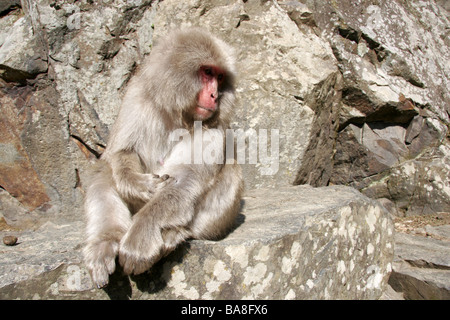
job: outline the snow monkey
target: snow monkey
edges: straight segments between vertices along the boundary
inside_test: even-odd
[[[97,287],[105,287],[116,266],[116,256],[126,274],[139,274],[144,272],[160,259],[175,249],[177,245],[188,239],[218,239],[227,234],[234,223],[240,207],[240,200],[243,187],[241,168],[233,158],[226,158],[224,154],[226,147],[225,131],[229,129],[235,97],[234,80],[235,76],[234,53],[228,45],[211,34],[196,28],[174,31],[153,49],[127,87],[117,119],[111,131],[106,150],[94,167],[86,193],[85,208],[87,221],[86,234],[86,244],[83,250],[85,262]],[[212,151],[208,156],[214,160],[202,161],[195,152],[195,148]],[[194,131],[200,127],[202,134],[199,140]],[[178,134],[178,138],[174,138],[174,132]]]

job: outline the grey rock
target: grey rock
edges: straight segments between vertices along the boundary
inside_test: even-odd
[[[379,162],[380,164],[388,167],[392,167],[398,164],[401,158],[408,152],[404,142],[405,138],[405,129],[400,126],[394,126],[392,125],[388,126],[378,123],[369,124],[365,123],[362,129],[362,144],[373,153],[375,160]]]
[[[313,188],[306,186],[280,188],[276,190],[264,189],[251,191],[243,198],[243,208],[235,229],[225,239],[218,241],[189,241],[153,267],[150,273],[132,277],[126,277],[117,272],[112,276],[110,285],[104,290],[95,289],[80,258],[83,222],[56,225],[48,223],[35,232],[16,233],[20,243],[13,247],[0,246],[0,298],[5,299],[44,299],[121,298],[144,299],[369,299],[378,299],[386,287],[393,256],[393,226],[388,214],[377,204],[353,189],[346,187]]]
[[[0,0],[0,15],[3,15],[9,11],[15,9],[20,8],[21,4],[21,1],[19,0]]]
[[[432,268],[437,268],[450,269],[450,247],[447,241],[445,241],[402,233],[396,233],[395,238],[396,247],[395,249],[396,261],[402,260],[407,261],[417,267],[426,267],[427,265]]]
[[[301,160],[301,165],[295,183],[309,183],[315,186],[338,183],[352,185],[373,198],[389,198],[406,214],[418,214],[448,211],[449,196],[434,188],[430,193],[425,186],[424,174],[411,177],[417,187],[406,196],[390,196],[389,191],[398,191],[381,187],[385,183],[403,184],[405,180],[394,173],[406,165],[409,160],[415,159],[418,171],[439,177],[446,189],[450,184],[448,178],[443,176],[438,167],[428,166],[430,159],[439,153],[444,154],[442,162],[447,162],[448,138],[448,109],[450,98],[448,93],[448,73],[439,71],[449,67],[442,61],[447,61],[450,53],[445,37],[437,38],[431,34],[445,34],[448,23],[444,10],[431,1],[424,6],[413,0],[406,6],[400,1],[385,2],[374,4],[367,2],[361,3],[356,11],[352,1],[310,1],[305,2],[314,16],[315,30],[320,32],[321,38],[329,41],[343,77],[342,98],[334,104],[329,113],[339,115],[331,122],[316,115],[311,129],[310,142]],[[324,145],[326,139],[332,139],[333,150],[318,156],[316,152],[318,146]],[[417,39],[429,39],[426,43],[426,51],[434,57],[424,58],[422,45]],[[322,136],[314,133],[335,127],[334,134]],[[297,7],[289,2],[286,6],[288,14]],[[327,174],[310,174],[319,171]],[[335,125],[336,118],[340,125]]]
[[[380,198],[376,200],[389,212],[389,214],[393,217],[395,217],[400,215],[400,214],[394,202],[386,198]]]
[[[302,28],[302,25],[306,25],[312,27],[316,26],[313,12],[309,9],[307,5],[297,1],[285,1],[280,3],[281,7],[286,10],[291,20],[295,22],[299,28]]]
[[[407,263],[393,263],[393,270],[389,282],[390,286],[397,292],[401,292],[406,300],[450,300],[450,289],[449,280],[450,270],[428,269],[413,267]]]
[[[436,238],[439,240],[450,240],[450,225],[433,226],[427,225],[425,228],[426,233],[434,238]]]
[[[418,137],[422,129],[424,121],[424,118],[420,116],[416,116],[411,122],[406,132],[405,141],[407,144],[411,144],[412,141],[417,137]]]
[[[306,103],[315,111],[315,117],[311,131],[311,140],[305,152],[299,172],[297,174],[294,184],[326,185],[333,179],[332,174],[334,168],[332,163],[334,158],[340,157],[335,152],[335,141],[337,137],[339,109],[339,102],[341,98],[341,92],[343,79],[339,73],[335,73],[317,85],[313,94],[311,94]],[[350,152],[346,152],[341,155],[348,157]],[[335,172],[334,176],[338,175]]]
[[[379,300],[404,300],[404,297],[402,293],[401,292],[397,292],[389,285],[388,285],[386,290],[383,293]]]
[[[0,38],[2,41],[0,48],[0,77],[9,82],[25,83],[26,79],[30,79],[35,78],[38,74],[47,72],[47,62],[46,51],[42,42],[37,33],[33,31],[32,25],[27,17],[21,17],[17,19],[5,19],[12,23],[6,26],[1,32]]]
[[[0,279],[1,287],[14,283],[19,283],[55,269],[66,263],[76,263],[81,261],[79,252],[82,236],[82,222],[74,222],[58,225],[51,222],[47,222],[35,231],[0,231],[2,235],[7,233],[18,237],[18,243],[13,247],[0,246],[0,253],[1,261],[0,265],[1,275]]]
[[[421,299],[430,300],[443,299],[447,300],[450,299],[450,237],[449,226],[443,226],[439,227],[427,227],[432,233],[436,233],[432,230],[438,230],[442,240],[422,236],[399,233],[395,233],[395,256],[393,266],[393,271],[390,277],[389,282],[390,286],[397,292],[401,292],[406,299]]]
[[[445,154],[449,154],[447,148],[441,146],[435,153],[435,155],[421,161],[408,161],[397,167],[392,169],[389,179],[385,179],[381,184],[385,183],[388,189],[391,198],[404,213],[405,215],[424,214],[429,214],[437,212],[448,212],[450,209],[450,203],[448,200],[448,188],[450,181],[448,173],[448,169],[450,165],[450,158]]]

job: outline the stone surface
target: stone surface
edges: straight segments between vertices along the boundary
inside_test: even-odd
[[[20,10],[15,10],[9,14],[7,19],[2,19],[1,25],[3,27],[0,46],[0,78],[10,82],[17,82],[22,84],[26,83],[26,79],[34,79],[38,74],[46,72],[48,67],[46,49],[45,51],[44,43],[40,37],[40,33],[33,30],[33,26],[28,16],[20,16]],[[14,3],[11,3],[11,4],[14,9]],[[12,8],[10,6],[6,11]]]
[[[398,232],[395,235],[395,256],[393,266],[393,271],[389,280],[389,285],[397,292],[402,294],[405,299],[446,300],[450,299],[450,225],[434,226],[427,225],[423,230],[423,234],[409,234]]]
[[[27,112],[24,112],[26,107],[26,102],[33,95],[29,88],[19,89],[13,97],[0,93],[0,99],[2,106],[2,116],[0,119],[0,144],[2,152],[0,159],[0,185],[29,210],[32,211],[38,207],[43,205],[50,200],[46,193],[45,188],[32,165],[30,158],[26,151],[21,139],[21,135],[26,125],[27,117]]]
[[[57,225],[48,222],[35,232],[0,232],[0,236],[15,234],[18,238],[18,244],[13,247],[0,246],[0,299],[79,299],[84,298],[185,299],[376,299],[380,297],[386,286],[393,255],[393,225],[387,212],[375,202],[348,187],[338,187],[314,188],[306,186],[280,188],[276,190],[264,189],[251,191],[243,198],[243,209],[238,219],[236,229],[224,239],[219,241],[189,241],[155,266],[150,273],[128,278],[117,272],[112,276],[110,285],[104,290],[94,289],[89,276],[80,260],[80,248],[82,241],[82,222]]]

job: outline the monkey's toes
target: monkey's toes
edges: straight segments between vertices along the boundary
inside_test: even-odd
[[[89,269],[93,283],[95,284],[98,289],[102,288],[106,286],[109,282],[109,276],[112,272],[110,273],[107,266],[102,264],[97,264],[97,265]]]
[[[109,282],[109,275],[107,274],[102,274],[104,275],[94,276],[93,275],[93,280],[97,288],[100,289],[106,286]]]
[[[118,243],[115,241],[102,241],[98,242],[94,242],[87,245],[84,249],[84,261],[91,275],[92,281],[99,289],[107,285],[109,280],[109,275],[115,271],[115,260],[118,250]]]

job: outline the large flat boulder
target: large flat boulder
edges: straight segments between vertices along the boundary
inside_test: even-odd
[[[291,186],[275,189],[249,190],[243,200],[243,207],[235,229],[225,239],[218,241],[189,241],[153,267],[149,273],[130,277],[124,276],[119,268],[111,278],[110,284],[103,290],[95,289],[81,260],[83,222],[57,225],[48,223],[37,230],[24,232],[0,231],[1,236],[13,234],[19,237],[17,246],[0,245],[0,299],[103,299],[114,298],[151,299],[378,299],[386,287],[391,268],[394,246],[393,224],[387,212],[375,202],[351,188],[340,186],[314,188],[307,186]]]

